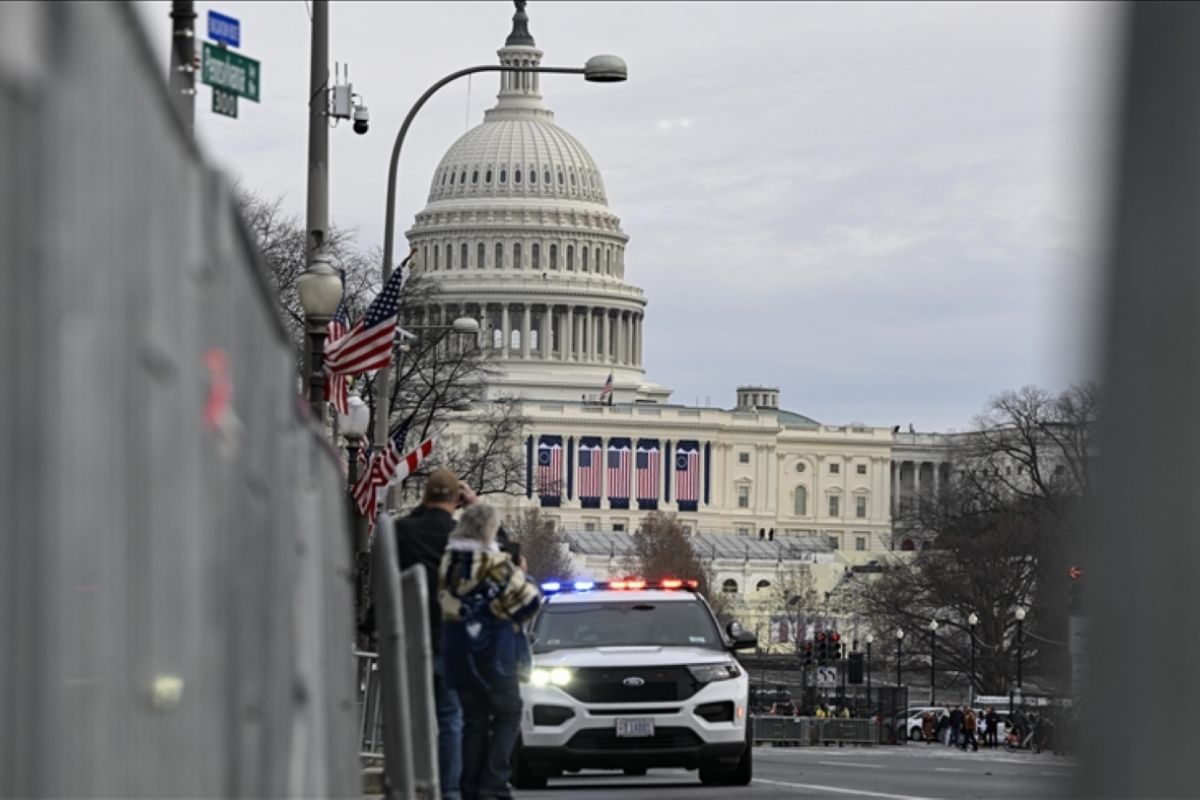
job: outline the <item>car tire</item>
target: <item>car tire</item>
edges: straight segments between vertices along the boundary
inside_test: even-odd
[[[623,771],[626,776],[643,776],[647,774],[647,768],[643,767],[626,767]]]
[[[732,769],[720,770],[701,766],[699,772],[701,782],[707,785],[736,786],[746,786],[752,782],[753,774],[753,751],[752,740],[748,731],[746,745],[736,766]]]
[[[912,741],[921,741],[923,738],[923,734],[921,729],[916,727],[910,728],[909,739]]]
[[[524,757],[523,750],[519,743],[514,750],[513,767],[511,781],[513,787],[524,790],[534,790],[547,788],[548,776],[533,771]]]

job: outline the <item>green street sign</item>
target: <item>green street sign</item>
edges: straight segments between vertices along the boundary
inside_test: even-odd
[[[238,117],[238,95],[226,91],[216,86],[212,86],[212,111],[218,114],[234,118]]]
[[[255,102],[259,102],[260,62],[204,41],[203,46],[202,82]]]

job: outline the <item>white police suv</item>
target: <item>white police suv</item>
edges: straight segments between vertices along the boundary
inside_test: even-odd
[[[731,652],[756,646],[755,637],[733,622],[724,632],[693,581],[665,580],[654,582],[632,579],[606,582],[543,583],[546,600],[533,626],[534,667],[531,682],[520,687],[524,703],[520,739],[514,754],[513,784],[518,788],[543,788],[551,777],[582,769],[617,769],[636,775],[656,767],[698,769],[702,783],[744,786],[751,781],[753,748],[748,716],[749,679]]]

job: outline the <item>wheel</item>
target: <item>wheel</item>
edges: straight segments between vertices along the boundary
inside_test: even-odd
[[[922,740],[923,736],[921,728],[917,727],[910,728],[909,739],[912,741],[918,741]]]
[[[1011,739],[1006,739],[1004,743],[1004,747],[1006,751],[1011,753],[1019,750],[1020,749],[1019,745],[1015,744]]]
[[[626,767],[624,770],[624,774],[628,776],[643,776],[647,774],[647,768],[643,767]]]
[[[701,782],[707,785],[738,786],[745,786],[751,783],[753,776],[753,753],[752,740],[748,731],[746,745],[736,766],[731,769],[722,770],[701,766],[699,772]]]
[[[513,786],[519,789],[533,790],[546,788],[548,780],[547,776],[533,771],[524,757],[523,748],[518,744],[514,749],[513,766],[511,782]]]

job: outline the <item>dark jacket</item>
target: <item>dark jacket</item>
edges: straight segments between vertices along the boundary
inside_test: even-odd
[[[394,524],[401,571],[417,564],[422,565],[426,571],[429,600],[429,623],[433,652],[440,652],[441,637],[440,633],[441,611],[438,601],[438,572],[450,533],[457,524],[450,513],[442,509],[423,506],[417,507],[406,516],[395,520]]]
[[[964,716],[963,712],[957,708],[951,710],[949,718],[950,726],[952,730],[957,731],[962,730],[963,726]]]

